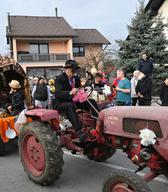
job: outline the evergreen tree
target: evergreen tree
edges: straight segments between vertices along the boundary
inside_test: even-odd
[[[151,13],[153,13],[149,10],[150,11],[145,11],[144,0],[140,0],[139,3],[139,7],[135,14],[135,17],[131,19],[131,23],[132,24],[128,25],[128,29],[129,35],[126,40],[120,40],[116,41],[119,45],[121,48],[119,52],[120,66],[121,68],[121,66],[126,69],[126,73],[130,76],[131,76],[134,70],[137,69],[138,61],[139,56],[142,51],[148,51],[156,64],[160,64],[155,66],[155,69],[154,78],[158,80],[158,79],[161,80],[161,78],[168,77],[168,68],[166,71],[166,67],[165,64],[168,64],[168,51],[164,51],[168,45],[168,39],[167,41],[164,31],[166,26],[167,28],[168,24],[163,24],[162,19],[160,16],[158,16],[154,18]]]

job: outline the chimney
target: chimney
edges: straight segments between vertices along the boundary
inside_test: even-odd
[[[58,11],[56,7],[55,10],[56,18],[58,18]]]
[[[8,15],[8,29],[9,31],[7,32],[11,32],[11,28],[10,17],[10,13],[6,14]]]

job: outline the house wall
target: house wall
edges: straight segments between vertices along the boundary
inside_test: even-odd
[[[25,41],[17,40],[17,51],[29,51],[29,44]]]
[[[72,39],[67,39],[63,40],[52,40],[44,41],[49,43],[49,54],[68,54],[66,53],[70,54],[70,58],[73,59],[72,46]],[[28,67],[31,68],[42,67],[40,68],[49,67],[60,67],[64,65],[66,63],[63,61],[57,61],[53,62],[28,62],[20,63],[23,69],[26,71]],[[29,51],[29,42],[34,42],[31,40],[20,40],[13,38],[13,46],[14,58],[17,62],[17,52],[20,51]],[[44,42],[43,40],[38,40],[35,42]]]
[[[85,57],[74,57],[74,58],[79,64],[83,64],[88,62],[90,60],[91,56],[92,55],[97,56],[99,52],[100,53],[102,49],[102,44],[88,44],[90,45],[86,45],[85,48]]]
[[[69,46],[68,42],[70,41],[65,40],[67,41],[50,41],[48,42],[49,46],[49,53],[69,53],[70,50],[68,46]],[[17,51],[29,51],[29,42],[24,40],[17,40],[17,46],[16,44],[17,48],[16,47]]]
[[[168,23],[168,0],[165,0],[161,7],[160,8],[158,12],[158,16],[160,13],[162,18],[163,16],[163,21],[164,23]],[[168,40],[168,26],[165,30],[165,33]]]
[[[63,42],[65,41],[61,42],[50,42],[49,45],[49,53],[67,53],[67,42]]]
[[[26,62],[28,63],[24,62],[26,63],[20,63],[20,64],[26,73],[26,70],[29,66],[29,68],[32,67],[30,68],[39,67],[43,68],[46,67],[61,67],[66,63],[64,62],[42,62],[34,63]]]

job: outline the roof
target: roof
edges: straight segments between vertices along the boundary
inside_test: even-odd
[[[74,29],[75,31],[78,35],[78,37],[76,37],[73,39],[73,43],[76,44],[85,44],[89,43],[90,45],[90,43],[97,44],[111,44],[98,30],[94,29]]]
[[[146,6],[145,9],[145,11],[148,11],[150,9],[155,12],[157,12],[164,2],[166,0],[149,0],[149,1]]]
[[[76,32],[74,30],[66,21],[63,17],[49,17],[29,16],[9,16],[11,29],[11,32],[7,32],[7,36],[24,37],[73,37],[77,36]]]

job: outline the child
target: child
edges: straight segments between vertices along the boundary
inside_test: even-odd
[[[160,97],[162,104],[160,105],[164,106],[168,106],[168,79],[167,77],[161,86]]]
[[[16,80],[12,80],[9,84],[10,88],[9,97],[9,103],[7,105],[7,109],[10,113],[12,115],[18,115],[21,111],[25,109],[24,100],[24,96],[21,91],[20,89],[21,87],[20,83]]]

